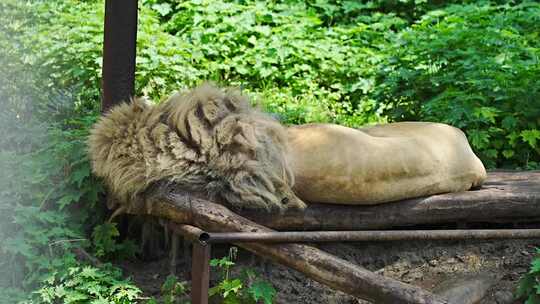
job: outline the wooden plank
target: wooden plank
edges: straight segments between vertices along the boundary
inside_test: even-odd
[[[329,204],[309,204],[307,209],[300,212],[296,211],[287,211],[282,214],[274,214],[250,211],[241,211],[240,214],[262,225],[279,230],[354,230],[377,229],[422,225],[467,222],[498,223],[540,221],[540,171],[526,171],[522,172],[508,171],[497,171],[488,173],[488,178],[483,187],[479,190],[438,195],[370,206],[333,205]]]

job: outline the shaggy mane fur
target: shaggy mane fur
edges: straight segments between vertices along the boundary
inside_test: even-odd
[[[95,174],[103,178],[114,196],[123,204],[127,205],[151,185],[157,182],[174,183],[187,190],[206,194],[208,198],[240,208],[261,208],[269,210],[282,209],[289,207],[302,208],[306,206],[291,190],[294,183],[293,174],[287,160],[287,142],[284,128],[277,122],[251,107],[246,97],[233,90],[221,90],[208,83],[186,93],[177,93],[160,105],[151,105],[140,99],[135,99],[130,103],[117,106],[99,120],[93,128],[88,142],[91,162]]]

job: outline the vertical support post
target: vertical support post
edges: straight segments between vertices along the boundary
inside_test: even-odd
[[[101,108],[102,112],[106,112],[109,108],[123,101],[128,101],[134,94],[135,67],[136,51],[136,42],[138,6],[138,0],[106,0],[105,7],[104,38],[102,78],[102,99]]]
[[[176,275],[177,264],[179,247],[179,242],[180,236],[175,233],[173,233],[171,237],[172,238],[171,242],[170,257],[170,274],[172,275]]]
[[[208,304],[209,280],[209,274],[210,270],[209,266],[211,246],[209,244],[205,245],[195,241],[193,244],[192,271],[191,304]]]

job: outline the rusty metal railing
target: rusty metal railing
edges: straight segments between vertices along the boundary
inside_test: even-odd
[[[192,304],[208,304],[208,296],[210,273],[209,263],[211,250],[211,244],[220,243],[245,243],[249,242],[272,243],[333,242],[385,241],[416,240],[469,240],[492,239],[521,239],[540,238],[540,229],[487,229],[468,230],[464,229],[458,230],[397,230],[375,231],[305,231],[283,232],[235,232],[217,233],[207,232],[191,225],[181,225],[172,223],[168,226],[174,231],[193,243],[192,262],[192,279],[191,298]]]

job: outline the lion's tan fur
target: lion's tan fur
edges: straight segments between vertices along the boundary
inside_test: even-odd
[[[312,124],[288,128],[288,135],[291,161],[296,180],[294,189],[298,196],[308,202],[362,205],[374,204],[442,193],[464,191],[472,187],[481,185],[486,177],[486,171],[482,163],[473,152],[462,130],[440,123],[418,122],[401,122],[356,129],[330,124]]]
[[[160,105],[151,105],[140,99],[115,107],[93,127],[89,140],[89,153],[95,174],[103,178],[112,192],[120,202],[127,204],[152,184],[158,182],[175,183],[189,191],[204,193],[210,198],[238,207],[276,209],[291,207],[304,208],[304,204],[291,190],[294,180],[287,158],[288,149],[285,131],[279,123],[251,107],[246,97],[233,90],[221,90],[208,83],[186,93],[177,93]]]

